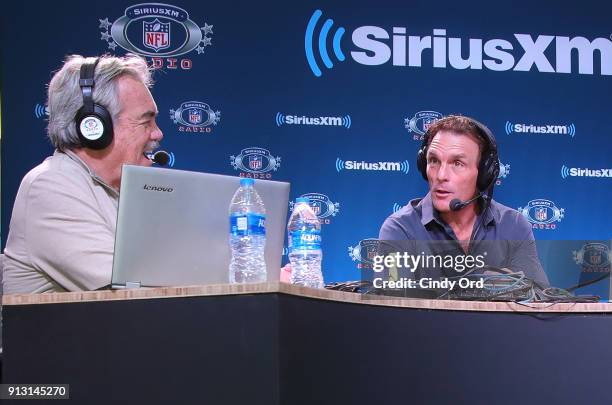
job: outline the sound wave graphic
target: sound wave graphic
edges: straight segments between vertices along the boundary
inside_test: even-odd
[[[35,117],[39,119],[49,115],[48,110],[45,106],[37,103],[34,108],[34,113]]]
[[[513,124],[508,121],[507,121],[505,125],[505,130],[508,135],[510,135],[513,131]]]
[[[322,15],[322,11],[318,9],[313,12],[308,24],[305,33],[305,52],[307,61],[311,70],[316,77],[320,77],[322,73],[316,61],[313,48],[315,31],[317,23]],[[334,23],[332,19],[327,19],[322,26],[319,33],[317,42],[319,55],[324,65],[329,69],[333,68],[334,64],[330,58],[327,48],[327,38]],[[337,59],[341,62],[346,59],[341,49],[341,39],[345,32],[344,27],[338,27],[333,36],[332,43],[333,51]]]
[[[282,126],[285,122],[285,116],[279,112],[276,115],[276,123],[278,127]]]
[[[168,152],[170,157],[169,160],[168,165],[169,167],[173,167],[175,163],[175,156],[173,152]]]
[[[561,169],[561,175],[563,179],[566,179],[569,175],[569,170],[564,164]]]
[[[576,130],[575,125],[573,123],[568,127],[569,129],[569,133],[572,138],[575,136]]]
[[[346,115],[346,116],[342,118],[343,126],[347,128],[348,129],[350,129],[351,125],[351,119],[350,115]]]
[[[408,174],[410,166],[408,160],[406,160],[400,163],[400,169],[404,174]]]
[[[400,204],[394,203],[393,208],[393,213],[394,213],[400,210],[403,207]]]
[[[344,161],[338,158],[336,160],[336,170],[339,172],[344,169]]]

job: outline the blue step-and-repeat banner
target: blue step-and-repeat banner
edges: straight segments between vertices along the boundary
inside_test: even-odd
[[[480,2],[383,0],[379,1],[218,2],[180,1],[169,3],[140,3],[128,1],[5,3],[2,13],[2,245],[6,240],[12,205],[21,177],[53,151],[46,139],[45,85],[67,54],[97,55],[105,52],[120,55],[130,52],[145,56],[157,70],[153,92],[160,112],[158,123],[164,133],[163,149],[171,151],[173,168],[291,182],[291,198],[309,195],[323,223],[324,275],[326,282],[360,279],[359,260],[367,250],[368,239],[375,238],[384,219],[409,201],[427,193],[427,185],[416,169],[415,156],[426,127],[444,115],[458,113],[475,117],[491,127],[497,138],[502,168],[494,194],[497,201],[521,211],[531,222],[537,240],[576,240],[609,239],[612,235],[612,114],[610,100],[612,92],[612,3],[592,0],[579,2]]]

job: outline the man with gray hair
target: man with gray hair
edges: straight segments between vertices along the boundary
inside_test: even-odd
[[[153,163],[147,156],[158,147],[163,135],[156,123],[157,107],[150,93],[151,75],[145,60],[137,56],[88,58],[74,55],[68,57],[61,69],[53,76],[48,89],[48,105],[49,115],[48,136],[56,149],[53,155],[29,172],[22,181],[14,205],[5,252],[3,285],[5,294],[92,290],[98,289],[110,284],[112,267],[118,198],[123,164],[149,166]]]

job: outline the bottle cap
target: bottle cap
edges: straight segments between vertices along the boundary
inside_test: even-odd
[[[254,182],[254,179],[250,178],[242,178],[240,181],[240,186],[253,186]]]
[[[296,198],[296,203],[304,203],[309,204],[310,201],[309,198],[305,197],[300,197]]]

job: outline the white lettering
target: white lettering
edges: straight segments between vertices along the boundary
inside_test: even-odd
[[[499,39],[494,39],[486,42],[484,46],[484,53],[493,59],[499,60],[499,63],[493,60],[489,60],[487,59],[483,61],[484,66],[491,70],[498,71],[504,71],[512,69],[514,62],[514,57],[509,53],[499,49],[512,50],[513,48],[512,44],[507,41]]]
[[[381,65],[387,62],[391,56],[391,49],[385,44],[375,39],[389,39],[389,34],[383,28],[372,26],[363,26],[358,28],[353,32],[352,37],[353,43],[358,47],[367,51],[373,55],[369,55],[368,52],[359,52],[355,51],[351,52],[351,55],[356,62],[365,65]],[[372,39],[370,37],[376,38]]]
[[[394,66],[403,66],[420,67],[424,65],[424,54],[431,60],[430,65],[436,68],[447,68],[448,63],[453,69],[471,69],[480,70],[484,68],[495,71],[530,71],[535,67],[534,71],[550,73],[572,73],[572,57],[576,58],[578,74],[595,74],[595,54],[599,54],[599,69],[601,75],[612,75],[612,41],[606,38],[597,38],[590,40],[581,36],[574,37],[524,34],[514,34],[514,40],[518,43],[518,47],[508,40],[495,38],[487,40],[479,38],[447,38],[447,29],[439,28],[433,30],[433,36],[407,35],[406,27],[393,27],[391,33],[383,28],[375,26],[363,26],[355,29],[352,34],[353,44],[359,49],[351,52],[352,58],[358,63],[371,66],[385,64],[391,60]],[[548,50],[554,40],[555,69],[548,58],[547,53],[552,57],[553,49]],[[463,47],[466,43],[470,45],[466,55]],[[431,48],[431,53],[423,53]]]
[[[419,67],[422,66],[422,51],[426,49],[430,49],[432,45],[431,44],[431,37],[429,36],[423,37],[423,38],[415,36],[409,36],[408,40],[409,42],[409,66]]]
[[[594,56],[595,50],[599,51],[600,57],[600,70],[602,75],[612,75],[612,42],[603,38],[596,38],[591,42],[587,39],[583,37],[575,37],[573,38],[556,36],[556,71],[559,73],[572,73],[571,62],[572,50],[576,49],[578,52],[578,73],[583,74],[594,74]]]
[[[534,42],[529,34],[514,34],[519,43],[524,48],[525,53],[513,69],[517,71],[529,71],[532,65],[536,64],[536,69],[541,72],[554,72],[554,69],[544,54],[545,51],[554,38],[553,36],[539,35]]]
[[[463,59],[461,49],[461,38],[449,38],[449,52],[448,56],[450,65],[456,69],[466,69],[468,68],[482,70],[482,40],[478,39],[470,39],[469,54],[468,59]]]

